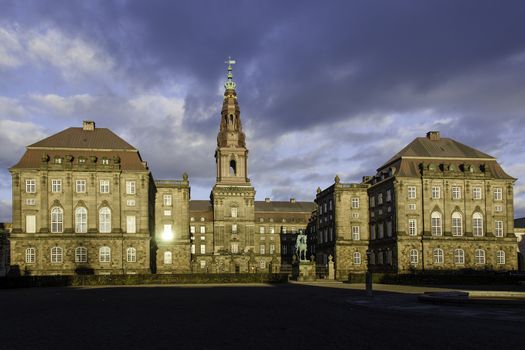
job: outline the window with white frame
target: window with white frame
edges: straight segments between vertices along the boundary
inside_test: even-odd
[[[269,232],[270,234],[274,234],[275,232],[275,228],[272,226],[269,227]]]
[[[172,204],[172,195],[166,194],[168,195],[164,194],[166,195],[163,195],[163,202],[164,206],[171,206]]]
[[[27,198],[25,202],[25,204],[29,206],[33,206],[36,205],[36,200],[33,198]]]
[[[264,234],[265,232],[265,227],[264,226],[260,226],[259,228],[259,232],[260,234]]]
[[[190,232],[191,234],[195,234],[196,233],[196,229],[195,226],[190,226]]]
[[[412,211],[415,211],[416,209],[416,204],[412,203],[410,204],[408,204],[408,209]]]
[[[106,263],[110,262],[111,260],[111,251],[110,247],[106,246],[102,246],[104,247],[99,248],[99,262]]]
[[[352,218],[356,219],[359,218],[359,213],[358,212],[354,212],[353,214],[352,212]]]
[[[200,260],[200,268],[202,269],[206,268],[206,261],[204,260]]]
[[[503,221],[499,220],[495,220],[495,236],[498,237],[503,237]]]
[[[361,263],[361,256],[360,252],[354,252],[353,255],[353,264],[356,265],[360,265]]]
[[[475,263],[479,265],[484,264],[485,264],[485,251],[482,249],[476,249],[475,252]]]
[[[36,233],[36,216],[34,215],[26,215],[26,221],[25,219],[26,228],[25,232],[28,233]]]
[[[482,199],[482,191],[481,187],[473,187],[473,191],[472,193],[473,199],[478,200]]]
[[[442,218],[441,213],[435,211],[431,213],[431,234],[434,236],[441,236],[442,234]]]
[[[26,189],[26,193],[36,193],[36,180],[34,179],[28,179],[25,181]]]
[[[360,240],[360,226],[352,226],[352,240]]]
[[[483,218],[481,214],[482,213],[475,212],[477,213],[474,213],[472,218],[473,234],[475,236],[483,236]]]
[[[109,165],[109,159],[104,157],[104,158],[101,159],[101,164],[104,165]]]
[[[359,208],[360,204],[359,198],[357,197],[355,197],[351,199],[351,207],[355,209],[358,208]]]
[[[79,179],[81,180],[76,180],[75,185],[76,183],[75,188],[76,193],[85,193],[86,191],[86,180],[84,179]]]
[[[502,212],[503,210],[503,206],[501,205],[495,205],[494,207],[494,211],[497,212]]]
[[[126,229],[127,233],[136,233],[136,216],[126,216]]]
[[[238,228],[237,224],[232,224],[232,232],[233,234],[237,234],[238,230]]]
[[[416,199],[416,187],[414,186],[408,186],[407,190],[408,198],[409,199]]]
[[[88,215],[87,210],[85,207],[77,207],[75,210],[75,232],[78,233],[87,233],[87,219]]]
[[[63,231],[63,209],[59,207],[53,207],[51,210],[51,232],[54,233],[62,233]]]
[[[457,248],[459,249],[454,249],[454,263],[458,265],[463,265],[465,262],[465,253],[463,249],[461,249]]]
[[[231,251],[233,254],[237,254],[239,251],[239,247],[238,243],[231,243]]]
[[[128,199],[126,203],[127,203],[127,206],[135,206],[136,204],[135,200],[133,199]]]
[[[34,247],[30,247],[25,250],[25,262],[29,264],[32,264],[36,262],[36,250]]]
[[[109,193],[110,191],[110,180],[100,180],[99,185],[99,192],[102,193]]]
[[[172,264],[172,255],[171,251],[165,251],[164,254],[164,264],[167,265]]]
[[[269,249],[269,253],[272,254],[275,252],[275,246],[274,244],[270,244]]]
[[[62,192],[62,181],[59,179],[53,179],[51,184],[53,194],[54,193],[58,193]]]
[[[505,264],[505,252],[502,250],[498,250],[496,254],[496,263],[500,265]]]
[[[498,188],[494,188],[494,200],[499,201],[500,201],[503,199],[502,192],[503,194],[502,189],[502,188],[496,187]]]
[[[205,244],[201,244],[200,247],[200,254],[205,254],[206,252],[206,246]]]
[[[231,210],[231,217],[234,218],[238,217],[238,208],[236,207],[232,207]]]
[[[56,246],[52,248],[51,249],[51,263],[62,263],[63,261],[63,251],[61,247]]]
[[[432,194],[432,199],[440,199],[441,195],[441,187],[439,186],[433,186],[432,189],[431,196]]]
[[[201,234],[205,234],[206,232],[206,227],[204,226],[200,226],[200,232]]]
[[[266,245],[262,244],[260,246],[260,254],[265,254],[265,246]]]
[[[172,215],[172,211],[170,210],[164,210],[163,213],[164,216],[170,216]]]
[[[457,200],[461,199],[461,187],[459,186],[452,186],[452,199]]]
[[[57,164],[62,164],[62,158],[57,156],[57,157],[54,158],[54,163]]]
[[[136,194],[136,185],[135,181],[126,181],[126,194],[130,194],[132,195]]]
[[[87,261],[87,248],[83,247],[77,247],[75,250],[75,262],[78,263],[86,263]]]
[[[204,222],[205,220],[204,216],[203,218],[202,216],[200,219],[201,222]]]
[[[128,262],[136,262],[137,258],[136,253],[136,248],[132,247],[128,247],[126,251],[127,261]]]
[[[192,244],[190,250],[191,248],[191,254],[196,254],[196,251],[195,244]]]
[[[408,234],[411,236],[416,236],[417,234],[417,223],[416,219],[409,219],[408,222]]]
[[[111,210],[107,207],[102,207],[99,211],[99,232],[102,233],[110,233],[112,229],[111,224]]]
[[[433,250],[433,256],[435,265],[436,264],[442,264],[444,261],[444,254],[442,249],[441,248],[437,248]]]
[[[417,265],[418,263],[418,250],[416,249],[411,249],[409,252],[409,256],[410,264],[413,265]]]
[[[462,217],[461,213],[455,211],[452,215],[452,235],[455,236],[462,236],[463,234],[463,230]]]

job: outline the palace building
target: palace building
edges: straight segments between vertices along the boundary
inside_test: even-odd
[[[186,173],[179,179],[155,180],[138,150],[108,129],[96,127],[93,121],[84,121],[82,127],[69,128],[29,146],[19,162],[10,169],[12,177],[13,219],[10,241],[11,269],[27,275],[84,274],[266,273],[271,272],[291,272],[297,232],[305,230],[308,236],[308,256],[315,260],[320,271],[327,271],[326,266],[333,260],[336,278],[343,280],[351,273],[363,273],[367,270],[401,273],[422,270],[516,270],[517,266],[513,216],[513,186],[515,179],[506,174],[493,157],[434,132],[416,139],[379,168],[376,175],[364,178],[361,183],[342,183],[337,175],[334,184],[324,190],[318,189],[314,202],[255,200],[256,191],[249,178],[247,145],[232,70],[233,61],[229,60],[215,153],[216,179],[208,200],[191,199],[190,182]]]

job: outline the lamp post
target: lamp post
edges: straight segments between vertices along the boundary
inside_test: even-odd
[[[366,252],[367,258],[367,269],[365,277],[366,291],[366,295],[369,296],[373,296],[372,279],[372,273],[370,269],[370,258],[372,253],[368,248]]]

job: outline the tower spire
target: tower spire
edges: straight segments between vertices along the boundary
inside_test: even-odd
[[[232,71],[233,67],[231,66],[237,62],[229,57],[228,56],[228,60],[224,62],[227,64],[228,64],[227,70],[228,68],[227,80],[224,85],[225,89],[227,90],[229,89],[234,90],[236,86],[236,84],[233,80],[233,76]]]

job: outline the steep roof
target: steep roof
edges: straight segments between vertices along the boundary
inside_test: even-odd
[[[190,200],[189,205],[189,210],[192,211],[212,211],[213,209],[210,200]]]
[[[523,218],[518,218],[514,220],[514,224],[515,228],[525,228],[525,217],[521,217]]]
[[[258,212],[303,212],[310,213],[316,208],[316,204],[313,202],[301,202],[279,201],[272,201],[268,202],[264,201],[255,201],[255,211]]]
[[[50,136],[31,145],[27,148],[67,148],[82,149],[131,150],[135,150],[137,149],[125,141],[110,130],[106,128],[96,128],[93,130],[85,130],[79,127],[71,127],[62,131]]]
[[[402,157],[448,158],[495,159],[495,158],[487,154],[449,138],[440,138],[436,140],[432,140],[428,137],[418,137],[387,161],[381,168]]]

